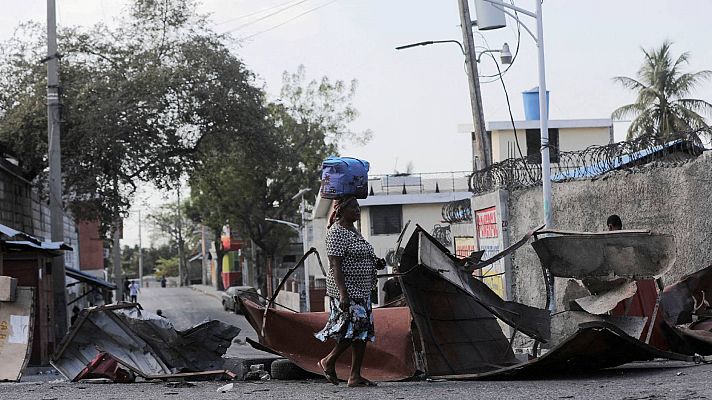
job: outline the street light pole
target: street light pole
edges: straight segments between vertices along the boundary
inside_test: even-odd
[[[541,143],[542,187],[543,193],[544,221],[547,229],[553,228],[552,205],[552,188],[550,174],[550,156],[548,126],[548,105],[546,99],[547,92],[545,74],[545,64],[543,32],[542,7],[541,2],[537,0],[536,5],[537,36],[538,56],[539,84],[540,131]],[[551,304],[556,304],[554,299]]]
[[[308,250],[307,238],[308,232],[308,228],[307,228],[305,215],[306,211],[306,201],[303,193],[301,199],[300,207],[302,244],[304,255]],[[305,295],[305,311],[308,312],[310,311],[310,290],[309,267],[308,261],[306,258],[304,261],[304,273]]]
[[[545,64],[542,9],[542,1],[536,0],[536,12],[532,12],[504,2],[499,2],[495,0],[479,0],[484,1],[501,10],[505,13],[515,18],[516,22],[526,30],[536,42],[538,49],[538,69],[539,91],[540,128],[542,183],[543,209],[545,226],[549,229],[553,228],[552,201],[552,188],[551,181],[549,140],[548,129],[548,107],[546,99],[547,92],[545,74]],[[525,25],[521,23],[517,17],[512,15],[507,9],[513,10],[528,16],[534,18],[536,22],[536,36]],[[549,309],[552,313],[556,311],[556,301],[554,285],[552,284],[550,288],[550,294],[551,300]]]

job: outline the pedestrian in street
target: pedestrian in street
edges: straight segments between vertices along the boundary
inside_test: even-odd
[[[403,295],[402,289],[399,282],[396,278],[389,278],[385,283],[382,290],[385,294],[384,299],[384,304],[390,303],[394,301]]]
[[[123,297],[122,299],[123,301],[127,300],[129,295],[130,289],[130,283],[129,279],[125,277],[123,282],[124,288],[122,296]]]
[[[160,282],[161,287],[164,288],[166,287],[166,283],[167,281],[165,276],[162,276]]]
[[[78,318],[80,311],[79,307],[75,305],[72,309],[72,314],[70,320],[70,325],[74,325],[76,321]]]
[[[325,327],[314,335],[320,340],[334,339],[336,344],[332,351],[317,363],[328,381],[335,385],[339,382],[336,373],[336,362],[340,355],[350,347],[351,351],[351,370],[348,382],[348,387],[376,386],[375,383],[361,376],[361,369],[367,342],[375,340],[375,333],[370,296],[377,283],[376,270],[385,268],[385,260],[377,258],[372,246],[366,241],[353,224],[360,219],[360,208],[355,197],[346,197],[334,201],[334,208],[330,217],[326,238],[326,245],[330,268],[327,279],[327,293],[330,298],[330,315]]]
[[[621,218],[617,215],[613,214],[614,215],[610,215],[607,219],[607,226],[609,231],[621,230],[623,229],[622,222]]]
[[[139,291],[140,291],[139,286],[135,281],[131,281],[129,288],[130,298],[130,302],[135,303],[137,302],[137,295]]]

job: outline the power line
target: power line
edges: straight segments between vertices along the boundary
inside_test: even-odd
[[[303,16],[319,9],[327,6],[339,0],[331,0],[331,1],[305,11],[281,23],[259,32],[255,33],[244,38],[245,40],[250,39],[261,34],[268,32],[284,25],[290,22]]]
[[[230,33],[244,28],[251,25],[288,10],[310,0],[301,0],[294,3],[286,6],[276,11],[267,14],[261,17],[238,26],[238,27],[223,32],[223,34]]]
[[[279,8],[299,0],[290,0],[283,3],[274,6],[259,10],[243,15],[233,18],[220,22],[214,24],[214,26],[217,26],[236,21],[240,20],[256,15],[266,12],[268,12],[274,9]]]

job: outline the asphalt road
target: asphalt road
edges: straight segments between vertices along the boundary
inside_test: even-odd
[[[183,385],[161,382],[150,382],[126,384],[71,383],[60,380],[61,376],[51,376],[20,383],[0,383],[0,399],[26,400],[45,399],[185,399],[235,399],[239,398],[260,399],[350,399],[523,399],[527,400],[550,399],[623,399],[627,400],[676,399],[712,399],[712,365],[699,365],[669,362],[637,363],[618,368],[591,374],[543,380],[495,381],[471,381],[467,382],[447,381],[434,382],[420,381],[382,383],[376,388],[349,389],[343,384],[334,387],[323,380],[244,382],[235,382],[233,391],[218,394],[215,390],[228,382],[199,382]],[[208,318],[217,319],[242,328],[239,338],[254,337],[254,332],[243,317],[223,311],[218,299],[187,288],[150,288],[142,291],[138,299],[145,309],[153,312],[160,307],[178,329],[185,329]],[[229,351],[229,355],[259,354],[249,346],[234,344]]]

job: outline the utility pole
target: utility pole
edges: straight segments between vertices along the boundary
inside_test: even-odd
[[[491,159],[490,142],[487,137],[483,111],[478,70],[476,58],[475,45],[472,30],[472,22],[469,10],[468,0],[458,0],[465,57],[468,75],[469,86],[472,114],[474,126],[474,146],[475,160],[473,160],[473,166],[475,171],[479,170],[491,165]]]
[[[201,224],[201,256],[202,278],[202,284],[206,286],[208,281],[207,274],[207,255],[206,246],[207,248],[206,239],[206,232],[205,225]]]
[[[123,281],[123,275],[121,265],[121,258],[120,241],[122,234],[122,221],[120,217],[117,217],[114,222],[113,243],[112,249],[114,282],[116,286],[116,297],[115,302],[123,301],[125,287]]]
[[[140,282],[139,287],[143,287],[143,268],[142,245],[142,227],[141,210],[138,210],[139,226],[139,280]]]
[[[47,63],[47,96],[48,130],[49,185],[51,234],[51,240],[57,242],[64,242],[64,214],[62,198],[61,163],[60,130],[60,103],[58,67],[59,55],[57,50],[56,27],[56,9],[54,0],[47,0],[47,45],[48,51],[46,59]],[[66,280],[65,275],[64,260],[62,256],[52,258],[52,284],[54,296],[54,332],[56,344],[63,338],[67,330]]]
[[[184,253],[183,249],[184,243],[182,231],[181,211],[180,210],[181,205],[180,196],[180,181],[178,182],[177,197],[177,214],[176,212],[177,219],[176,223],[177,231],[178,250],[179,256],[179,287],[184,286]]]

